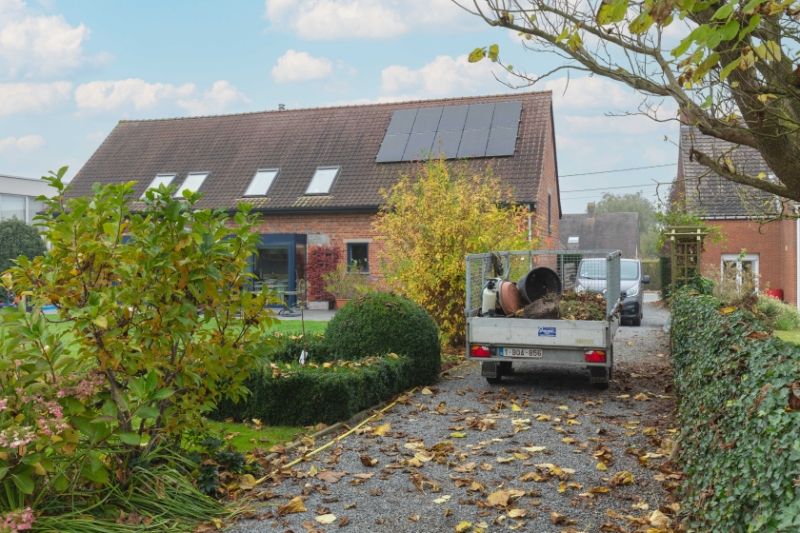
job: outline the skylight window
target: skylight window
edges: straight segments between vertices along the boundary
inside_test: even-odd
[[[307,188],[306,194],[328,194],[333,183],[340,170],[340,167],[318,167]]]
[[[177,198],[181,198],[185,190],[188,190],[192,192],[197,192],[202,185],[208,174],[209,173],[189,173],[187,176],[181,186],[179,187],[174,196]]]
[[[164,186],[169,186],[174,179],[176,174],[157,174],[149,186],[142,195],[142,198],[144,198],[147,190],[156,189],[163,185]]]
[[[259,169],[254,176],[250,184],[245,192],[245,196],[265,196],[270,188],[280,169]]]

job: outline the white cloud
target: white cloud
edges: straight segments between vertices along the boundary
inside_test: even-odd
[[[332,62],[328,59],[323,57],[315,57],[306,52],[300,52],[289,48],[282,56],[278,58],[277,62],[271,71],[272,76],[274,80],[281,83],[294,82],[301,82],[321,79],[329,77],[333,70]]]
[[[178,99],[178,105],[194,115],[214,114],[224,112],[239,103],[245,103],[249,101],[244,94],[237,89],[229,82],[225,80],[218,80],[213,83],[211,88],[204,92],[202,96],[194,98],[182,99]]]
[[[86,61],[83,45],[89,35],[89,29],[83,24],[73,25],[69,23],[60,15],[43,15],[35,13],[21,0],[0,0],[0,72],[10,77],[22,76],[27,77],[47,76],[74,69]]]
[[[535,85],[534,89],[549,90],[553,91],[554,106],[558,109],[591,108],[601,109],[605,111],[611,111],[615,109],[633,109],[641,100],[641,96],[619,82],[595,76],[571,77],[570,79],[563,77],[543,80],[540,84]]]
[[[38,149],[45,145],[45,139],[40,135],[30,134],[19,137],[9,136],[11,137],[0,138],[0,153],[9,153],[30,152]]]
[[[42,111],[60,102],[67,100],[71,95],[72,83],[63,81],[48,83],[0,83],[0,116],[9,115],[14,113],[33,112]]]
[[[430,98],[468,95],[470,94],[507,92],[509,88],[497,81],[493,75],[493,64],[489,62],[469,63],[466,55],[456,57],[441,55],[417,69],[399,65],[394,65],[384,68],[381,73],[381,92],[384,97]]]
[[[567,126],[567,130],[575,134],[590,135],[650,135],[660,135],[665,131],[669,131],[671,127],[641,115],[623,116],[584,116],[564,115],[561,120]]]
[[[294,0],[265,0],[266,16],[275,27],[286,27],[302,38],[312,40],[352,39],[356,38],[377,39],[395,37],[406,33],[412,29],[427,26],[440,28],[444,27],[451,28],[456,20],[465,20],[469,17],[476,24],[478,18],[467,15],[457,6],[449,0],[313,0],[302,2]]]

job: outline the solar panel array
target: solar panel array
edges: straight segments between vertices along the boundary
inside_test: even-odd
[[[505,101],[507,102],[402,109],[394,112],[376,158],[377,162],[415,161],[431,157],[442,157],[446,159],[509,156],[514,154],[522,105],[522,101]]]

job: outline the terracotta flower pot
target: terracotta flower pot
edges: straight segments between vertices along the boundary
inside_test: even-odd
[[[346,299],[336,298],[335,302],[336,306],[336,309],[340,309],[346,305],[350,300],[351,299]]]

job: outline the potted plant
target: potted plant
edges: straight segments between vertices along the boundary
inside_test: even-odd
[[[337,309],[341,308],[350,300],[373,289],[372,282],[367,274],[356,271],[346,265],[340,265],[337,269],[322,276],[325,282],[325,290],[334,295]]]

